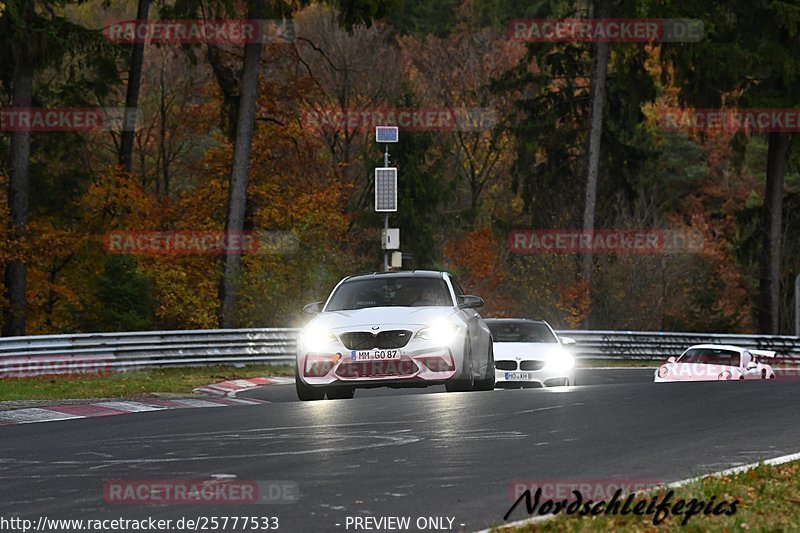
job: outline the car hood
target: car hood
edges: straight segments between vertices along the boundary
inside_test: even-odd
[[[332,311],[318,314],[310,323],[333,330],[341,328],[383,326],[391,325],[396,326],[426,326],[441,321],[451,319],[456,313],[454,307],[433,306],[429,307],[377,307],[352,310]]]
[[[513,342],[494,342],[493,347],[495,360],[501,360],[514,359],[518,357],[522,360],[546,360],[550,358],[562,356],[566,352],[560,344],[556,343],[535,343]]]

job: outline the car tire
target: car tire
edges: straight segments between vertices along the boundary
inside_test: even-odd
[[[327,388],[327,397],[329,400],[352,399],[354,396],[355,388],[346,386],[336,386]]]
[[[464,357],[465,363],[465,367],[459,377],[446,383],[445,386],[447,392],[466,392],[474,390],[475,381],[472,371],[472,354],[471,343],[467,340],[465,343]]]
[[[473,390],[478,391],[490,391],[495,389],[495,374],[493,350],[493,346],[490,339],[486,371],[482,379],[475,381]]]
[[[295,369],[295,381],[297,396],[302,401],[312,401],[323,400],[325,396],[325,389],[320,387],[321,388],[312,387],[304,383],[300,378],[297,366]]]

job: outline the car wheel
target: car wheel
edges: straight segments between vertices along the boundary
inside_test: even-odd
[[[485,391],[494,390],[495,386],[495,374],[493,350],[493,346],[491,342],[489,344],[489,350],[487,360],[487,368],[483,378],[475,382],[474,386],[474,390],[479,391]]]
[[[325,389],[312,387],[302,382],[300,378],[297,366],[295,369],[295,382],[297,395],[300,400],[305,401],[315,401],[324,399],[325,393]]]
[[[465,363],[462,373],[459,377],[446,383],[445,386],[447,392],[465,392],[473,390],[475,384],[472,366],[472,354],[471,343],[467,340],[465,343],[464,359]]]
[[[345,399],[352,399],[354,395],[355,388],[346,386],[336,386],[334,387],[329,387],[327,390],[327,395],[328,399],[332,400]]]

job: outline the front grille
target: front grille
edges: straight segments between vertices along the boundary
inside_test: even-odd
[[[379,333],[377,336],[377,343],[376,348],[385,349],[403,348],[410,340],[412,332],[407,330],[392,330]]]
[[[373,377],[408,376],[417,372],[418,368],[416,364],[410,359],[403,359],[404,360],[343,362],[336,370],[337,376],[348,378]]]
[[[340,335],[340,338],[343,344],[349,349],[353,350],[368,349],[372,349],[375,344],[375,336],[368,332],[351,332]]]
[[[520,366],[521,370],[528,370],[533,371],[540,370],[544,367],[545,363],[542,361],[537,361],[521,361]]]
[[[495,361],[495,367],[497,370],[512,371],[517,369],[517,363],[514,361],[501,360],[499,361]]]
[[[347,348],[351,350],[390,349],[395,349],[404,347],[410,340],[412,332],[407,330],[388,330],[375,334],[368,332],[348,332],[340,335],[340,339]]]

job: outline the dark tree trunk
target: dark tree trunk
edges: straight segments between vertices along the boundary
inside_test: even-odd
[[[162,65],[160,76],[160,142],[159,146],[161,161],[161,167],[163,187],[163,194],[168,197],[170,193],[170,169],[169,171],[170,157],[169,142],[167,141],[168,129],[167,125],[169,117],[166,92],[167,90],[167,83],[165,77],[165,65]],[[157,182],[157,192],[161,193],[162,189]]]
[[[31,147],[31,131],[16,131],[11,134],[10,150],[11,164],[8,200],[9,204],[12,247],[15,251],[20,249],[12,244],[14,240],[24,237],[29,211],[29,163]],[[5,295],[9,305],[4,312],[2,336],[15,336],[26,335],[27,295],[27,272],[24,259],[16,255],[6,266],[4,274]],[[15,69],[13,84],[13,108],[30,108],[32,101],[32,75],[25,71],[25,65],[19,63]]]
[[[241,95],[237,118],[232,169],[230,181],[226,223],[226,231],[234,233],[243,231],[247,199],[247,189],[250,153],[255,119],[258,84],[262,47],[260,42],[249,42],[245,45],[244,62],[241,85]],[[224,256],[224,270],[219,290],[220,306],[218,310],[220,327],[235,327],[240,274],[242,261],[240,253],[229,253]],[[250,20],[260,20],[260,2],[256,0],[250,7]]]
[[[220,118],[220,127],[228,138],[233,141],[236,134],[235,130],[239,104],[239,81],[238,76],[233,69],[224,64],[219,47],[213,43],[208,45],[207,52],[207,58],[211,67],[218,85],[222,94],[223,102]]]
[[[603,126],[603,112],[606,96],[606,84],[609,54],[609,42],[597,42],[594,48],[590,89],[591,102],[585,166],[586,185],[583,221],[583,230],[587,232],[594,232],[595,220],[601,141]],[[591,286],[593,267],[593,255],[590,249],[581,257],[581,279],[587,282],[591,299]],[[609,18],[611,13],[611,0],[599,0],[596,18]],[[589,315],[582,324],[585,329],[589,327]]]
[[[127,89],[123,128],[121,135],[119,153],[119,163],[126,171],[130,172],[132,167],[132,155],[139,95],[144,54],[144,43],[137,40],[132,44],[132,50]],[[137,23],[145,23],[148,19],[150,0],[138,0],[137,17]]]
[[[764,200],[762,215],[763,247],[760,269],[760,288],[759,325],[761,334],[779,334],[780,318],[781,241],[783,189],[789,144],[788,134],[777,132],[769,133],[768,154]]]

